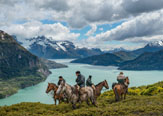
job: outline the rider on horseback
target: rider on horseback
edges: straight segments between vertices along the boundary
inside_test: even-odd
[[[117,80],[119,84],[124,84],[124,82],[126,78],[123,73],[124,72],[119,72],[121,73],[117,76]]]
[[[58,87],[60,85],[63,80],[65,82],[64,78],[61,76],[59,76]]]
[[[77,80],[76,78],[76,80],[77,84],[80,88],[85,87],[85,77],[79,72],[81,71],[76,71]]]
[[[76,71],[76,75],[77,77],[76,81],[77,85],[75,85],[75,87],[78,92],[77,93],[79,94],[79,98],[80,100],[80,95],[84,94],[82,93],[86,91],[83,91],[85,86],[85,77],[79,72],[81,71]],[[78,99],[78,101],[79,101],[79,100]]]
[[[86,82],[86,85],[93,88],[94,92],[94,95],[96,95],[96,89],[94,83],[93,85],[91,78],[92,80],[92,76],[90,74]]]
[[[128,93],[128,86],[127,86],[126,86],[125,82],[126,77],[125,77],[123,72],[119,72],[121,73],[117,76],[118,85],[119,84],[125,85],[126,88],[127,87],[127,90],[126,92]]]

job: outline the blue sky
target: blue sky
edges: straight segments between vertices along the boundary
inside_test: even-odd
[[[102,32],[105,32],[109,30],[113,29],[120,25],[124,22],[126,21],[118,21],[118,22],[107,24],[101,24],[97,25],[97,29],[94,33],[93,35],[94,37],[97,33],[98,34]],[[83,39],[87,39],[89,37],[85,35],[91,28],[91,26],[89,25],[86,26],[80,29],[71,29],[69,30],[73,33],[80,33],[80,36],[78,38],[79,40]],[[57,21],[45,19],[40,21],[41,22],[44,24],[51,24],[60,23],[65,26],[68,27],[68,23],[64,22]],[[24,21],[23,23],[25,23]],[[100,30],[101,29],[103,30]]]

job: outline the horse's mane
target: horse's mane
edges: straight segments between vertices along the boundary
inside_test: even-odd
[[[54,85],[54,86],[58,86],[54,83],[48,83]]]
[[[103,81],[101,82],[96,85],[95,86],[95,87],[101,85],[99,84],[103,83]]]

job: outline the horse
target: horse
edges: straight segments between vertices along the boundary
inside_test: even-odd
[[[79,100],[80,103],[84,101],[86,101],[89,106],[89,99],[91,100],[92,104],[96,106],[96,101],[95,101],[93,89],[90,87],[84,87],[80,89],[77,89],[79,88],[75,86],[71,86],[63,81],[62,80],[61,84],[60,84],[58,89],[56,93],[58,94],[63,93],[65,93],[68,98],[69,101],[71,102],[73,110],[74,109],[76,109],[76,104]]]
[[[95,84],[96,92],[96,97],[95,95],[96,98],[101,95],[101,91],[104,86],[106,89],[109,89],[109,86],[106,80],[105,80],[101,82],[96,85]]]
[[[52,83],[48,83],[48,87],[47,88],[46,93],[49,93],[52,89],[54,91],[54,95],[53,98],[56,106],[57,99],[58,100],[60,105],[61,101],[64,101],[64,95],[62,94],[56,94],[58,87],[56,84]]]
[[[129,79],[127,76],[124,81],[124,84],[117,84],[113,83],[112,88],[114,92],[115,96],[115,100],[118,101],[121,99],[122,100],[123,99],[123,95],[124,95],[124,99],[126,99],[126,95],[128,91],[128,85],[130,84]]]

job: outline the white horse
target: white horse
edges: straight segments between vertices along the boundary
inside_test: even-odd
[[[79,100],[81,102],[86,101],[89,106],[89,99],[91,100],[92,104],[96,106],[96,100],[95,98],[93,89],[90,87],[84,87],[80,89],[80,92],[78,88],[77,90],[77,87],[71,86],[66,83],[63,81],[62,81],[58,88],[57,92],[56,93],[58,94],[63,93],[68,97],[68,101],[72,103],[72,107],[75,109],[76,108],[76,104]]]

